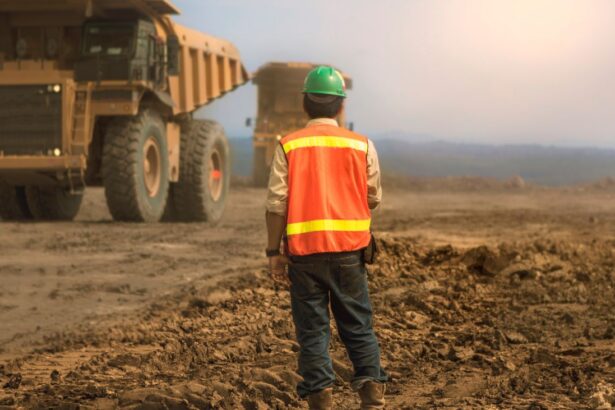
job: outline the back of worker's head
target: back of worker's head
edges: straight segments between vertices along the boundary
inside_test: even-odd
[[[344,78],[341,73],[332,67],[324,66],[319,66],[308,73],[304,85],[304,99],[303,103],[304,109],[307,114],[311,119],[320,118],[335,118],[341,113],[346,95]]]
[[[313,94],[306,94],[305,93],[303,103],[304,110],[310,119],[323,118],[336,118],[341,112],[343,108],[344,99],[341,97],[327,95]]]

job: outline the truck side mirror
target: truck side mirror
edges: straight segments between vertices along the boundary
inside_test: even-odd
[[[247,119],[246,117],[245,125],[246,127],[251,128],[252,126],[252,118],[248,117]]]
[[[172,35],[167,38],[167,71],[168,75],[173,76],[179,75],[180,71],[180,47],[179,40],[177,36]]]
[[[347,128],[351,131],[354,131],[354,122],[350,122],[349,121],[348,126]]]

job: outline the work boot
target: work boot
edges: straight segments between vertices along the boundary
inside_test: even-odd
[[[385,397],[384,397],[386,385],[385,384],[372,381],[368,381],[363,384],[363,386],[358,390],[361,401],[361,405],[360,409],[364,410],[385,409]]]
[[[333,388],[327,388],[319,392],[311,394],[307,397],[309,408],[311,410],[333,410],[333,401],[332,396]]]

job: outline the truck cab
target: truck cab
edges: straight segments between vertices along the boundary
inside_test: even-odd
[[[75,79],[79,82],[92,81],[96,82],[112,80],[147,81],[161,87],[165,81],[167,54],[164,44],[157,35],[155,25],[149,21],[140,19],[131,21],[89,21],[84,24],[79,59],[75,66]]]

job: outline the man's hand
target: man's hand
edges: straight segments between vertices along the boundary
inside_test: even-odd
[[[266,212],[266,219],[268,235],[267,250],[273,250],[280,249],[282,239],[286,226],[286,216],[275,214],[276,213]],[[269,257],[269,269],[271,277],[275,282],[288,287],[290,284],[290,280],[286,270],[286,268],[290,261],[287,257],[282,254],[279,254],[275,256]]]
[[[290,286],[290,280],[286,268],[290,262],[288,258],[284,255],[277,255],[269,258],[269,268],[270,274],[272,278],[275,282],[279,283],[285,286]]]

